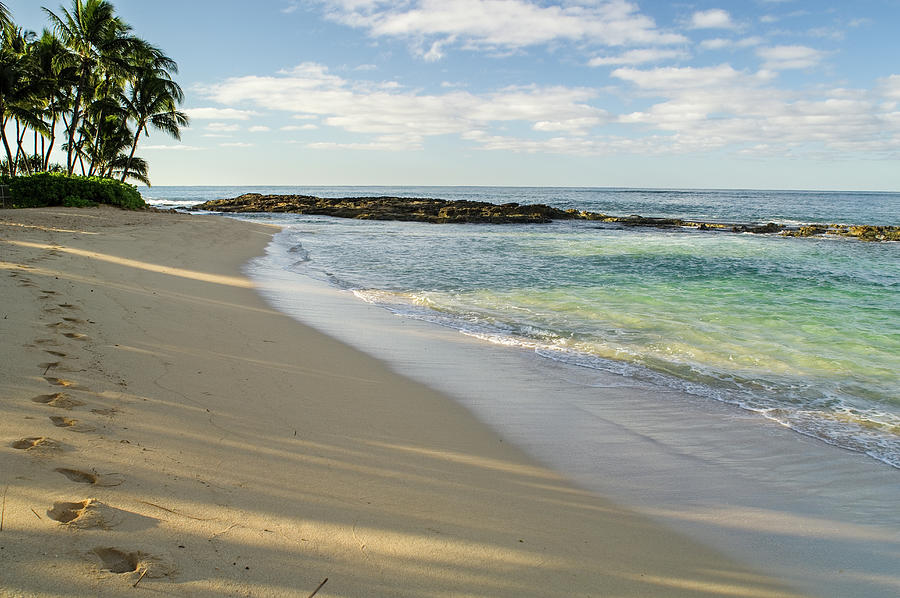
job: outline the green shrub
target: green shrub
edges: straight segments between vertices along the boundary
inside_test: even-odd
[[[9,183],[13,207],[22,208],[67,205],[80,207],[100,203],[116,206],[127,209],[139,209],[147,207],[135,186],[112,179],[96,177],[72,176],[61,173],[40,172],[29,176],[20,176],[12,178]]]
[[[65,207],[75,207],[79,208],[90,207],[97,207],[99,204],[96,202],[90,200],[86,200],[81,198],[72,196],[69,196],[63,199],[62,204]]]

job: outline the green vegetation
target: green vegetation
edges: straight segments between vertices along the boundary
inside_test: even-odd
[[[13,207],[20,208],[53,206],[86,207],[102,203],[128,209],[140,209],[147,206],[135,186],[109,178],[76,176],[70,176],[63,173],[54,173],[42,172],[28,176],[4,177],[0,184],[9,184]]]
[[[5,158],[0,164],[0,172],[12,178],[10,184],[15,205],[60,205],[67,196],[70,204],[95,201],[126,207],[138,207],[130,185],[111,185],[107,181],[133,179],[150,185],[147,161],[135,155],[141,138],[154,128],[180,140],[180,128],[188,124],[188,117],[176,108],[183,100],[183,92],[171,75],[178,72],[176,63],[155,46],[132,34],[132,28],[115,15],[114,7],[105,0],[71,0],[69,9],[60,6],[59,13],[43,8],[51,24],[40,36],[16,26],[2,2],[0,8],[0,132]],[[55,193],[65,186],[67,193],[37,200],[35,190],[49,189]],[[65,164],[50,164],[55,147],[65,154]],[[53,171],[67,173],[68,178],[39,177],[27,180],[37,173],[45,174]],[[29,175],[21,182],[18,175]]]

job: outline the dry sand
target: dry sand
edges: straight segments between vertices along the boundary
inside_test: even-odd
[[[779,584],[620,506],[577,488],[524,455],[446,396],[391,372],[384,364],[269,309],[239,270],[244,262],[262,252],[274,229],[218,217],[126,212],[104,209],[0,210],[0,491],[3,500],[0,536],[0,596],[115,596],[149,592],[167,596],[308,596],[331,597],[437,597],[722,596],[756,598],[797,595]]]

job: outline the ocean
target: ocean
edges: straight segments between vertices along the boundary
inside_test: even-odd
[[[737,405],[803,434],[900,468],[900,245],[828,238],[800,239],[769,235],[631,228],[577,220],[539,225],[449,225],[351,220],[299,215],[252,216],[286,227],[276,238],[270,259],[290,273],[320,280],[400,316],[429,322],[497,346],[525,348],[544,358],[576,367],[609,372],[663,388]],[[250,191],[335,196],[388,195],[545,204],[611,214],[687,218],[714,222],[900,224],[900,193],[882,193],[464,187],[157,187],[141,190],[151,204],[180,207]]]
[[[262,255],[245,266],[260,293],[275,309],[381,359],[398,372],[448,394],[497,431],[498,442],[511,442],[584,488],[610,498],[810,594],[822,597],[895,597],[900,591],[897,558],[900,546],[900,244],[677,229],[629,228],[583,220],[536,225],[483,225],[368,221],[288,214],[226,215],[282,226]],[[900,224],[900,193],[457,187],[155,187],[141,191],[152,205],[180,208],[248,192],[337,196],[388,195],[545,204],[611,214],[733,222]]]

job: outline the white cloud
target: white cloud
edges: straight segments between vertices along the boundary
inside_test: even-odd
[[[641,13],[637,4],[626,0],[572,1],[553,6],[533,0],[408,0],[401,2],[389,0],[319,0],[329,19],[352,27],[366,29],[372,37],[393,37],[409,39],[418,53],[428,60],[438,60],[450,45],[459,45],[467,49],[514,49],[560,41],[586,42],[595,45],[617,46],[633,44],[660,45],[687,42],[686,38],[680,34],[661,31],[651,18]]]
[[[642,70],[630,68],[620,68],[612,72],[611,76],[628,81],[645,90],[662,90],[671,92],[689,89],[703,89],[728,85],[743,78],[743,74],[727,64],[712,67],[671,67]]]
[[[220,143],[219,146],[222,147],[230,147],[243,148],[252,147],[256,144],[244,142],[228,142],[226,143]]]
[[[197,108],[185,109],[184,111],[192,120],[249,120],[250,118],[258,115],[258,113],[252,111],[227,108],[201,107],[203,108]]]
[[[240,130],[240,126],[235,124],[229,123],[213,122],[206,125],[206,130],[215,133],[224,133],[235,132]]]
[[[819,63],[824,56],[824,52],[800,45],[780,45],[772,47],[763,47],[756,50],[757,55],[764,60],[763,68],[774,70],[800,69],[812,67]]]
[[[248,132],[266,132],[271,130],[270,127],[261,125],[255,125],[257,126],[252,126],[248,128]]]
[[[892,100],[900,100],[900,75],[897,74],[893,74],[879,80],[879,85],[881,93],[885,98]]]
[[[307,124],[305,125],[287,125],[279,128],[282,131],[294,131],[317,130],[319,126],[312,124]]]
[[[722,38],[713,38],[711,39],[707,39],[700,42],[701,48],[708,50],[717,50],[727,48],[733,46],[734,43],[733,40]]]
[[[693,13],[690,23],[690,28],[695,29],[734,29],[735,25],[729,13],[722,9],[712,9]]]
[[[588,63],[589,66],[619,65],[635,65],[677,59],[683,59],[689,56],[686,51],[678,49],[650,48],[648,49],[636,49],[627,51],[617,56],[601,56],[591,59]]]
[[[434,136],[454,135],[482,150],[589,155],[624,153],[655,155],[668,153],[723,152],[745,155],[801,155],[832,158],[850,153],[884,157],[900,153],[900,74],[881,79],[875,89],[785,90],[775,87],[778,72],[766,69],[742,71],[727,63],[712,66],[640,68],[632,65],[616,68],[611,74],[634,107],[627,114],[611,115],[595,106],[601,91],[591,88],[535,85],[508,87],[480,93],[450,88],[434,94],[368,81],[352,81],[333,74],[320,64],[308,63],[274,75],[230,78],[202,91],[210,100],[281,113],[298,119],[281,130],[314,130],[322,123],[356,137],[338,142],[324,134],[305,146],[319,150],[418,151]],[[789,52],[769,56],[774,67],[798,58]]]
[[[406,135],[387,135],[377,137],[374,141],[366,143],[346,143],[324,142],[310,143],[306,146],[312,149],[327,150],[348,149],[352,150],[373,151],[414,151],[420,149],[423,141],[422,137],[414,134],[408,134]]]
[[[538,121],[533,125],[533,129],[537,131],[552,132],[566,132],[572,135],[581,136],[587,135],[593,127],[603,124],[603,120],[599,118],[577,118],[565,120],[547,121]]]
[[[855,152],[885,155],[900,150],[900,129],[875,94],[860,90],[834,89],[815,97],[773,88],[766,73],[737,71],[727,64],[715,67],[654,69],[650,70],[617,69],[613,76],[632,82],[640,92],[650,97],[662,96],[666,99],[646,109],[621,116],[618,122],[628,125],[638,125],[654,132],[667,132],[670,136],[657,139],[661,147],[673,152],[724,150],[761,152],[763,147],[773,155],[805,153],[832,156]],[[890,85],[884,84],[882,90],[887,91]]]
[[[171,145],[144,145],[140,146],[140,150],[165,151],[200,151],[204,149],[200,147],[181,144],[173,144]]]
[[[330,73],[322,65],[306,63],[275,76],[249,76],[228,79],[205,90],[207,96],[221,104],[238,103],[255,105],[263,109],[292,113],[304,119],[317,115],[327,125],[351,132],[381,136],[379,143],[386,147],[409,147],[430,136],[463,133],[472,129],[503,122],[524,121],[537,130],[564,130],[580,135],[592,127],[609,120],[606,112],[589,104],[598,93],[587,88],[525,86],[505,88],[494,92],[478,95],[460,90],[451,90],[441,94],[427,94],[366,82],[352,82]]]
[[[755,36],[736,40],[721,38],[716,38],[704,40],[699,43],[702,49],[709,50],[717,50],[729,48],[746,48],[760,45],[764,42],[763,38]]]

